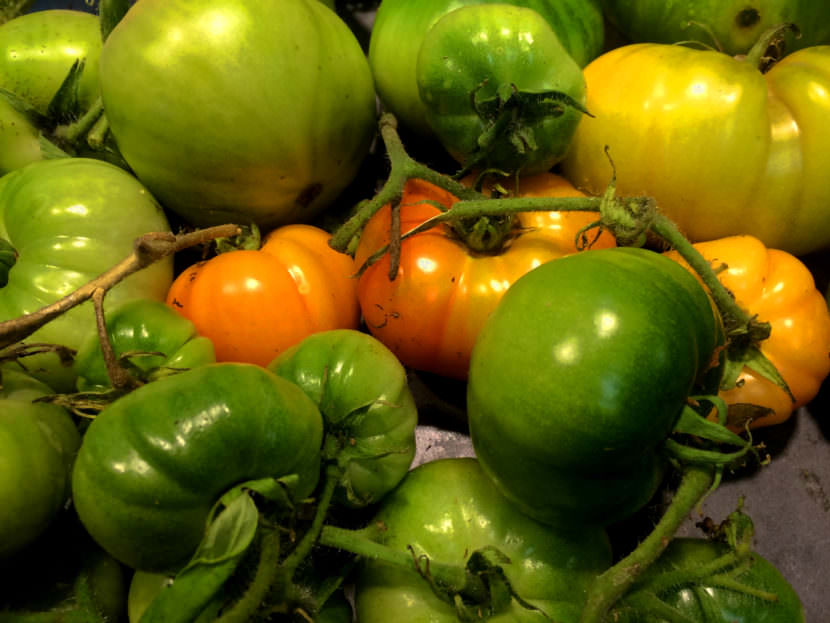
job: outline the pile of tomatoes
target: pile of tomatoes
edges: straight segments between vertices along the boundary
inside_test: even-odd
[[[765,460],[752,434],[783,422],[814,399],[830,371],[830,311],[807,260],[830,249],[830,187],[825,149],[830,140],[830,9],[817,3],[570,0],[325,2],[318,0],[101,0],[86,11],[50,8],[8,17],[0,27],[0,605],[2,621],[168,622],[247,621],[555,621],[563,623],[805,621],[800,597],[781,572],[755,552],[751,520],[739,509],[700,538],[675,537],[680,522],[731,471]],[[410,384],[414,376],[451,392],[447,410],[460,415],[476,457],[437,459],[414,467],[420,399]],[[616,543],[613,530],[663,494],[672,501],[638,547]]]

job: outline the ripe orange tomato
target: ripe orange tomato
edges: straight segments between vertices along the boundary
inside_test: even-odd
[[[811,401],[817,394],[823,381],[830,373],[830,313],[823,294],[817,289],[811,272],[798,258],[782,250],[768,248],[755,237],[744,235],[723,238],[693,245],[716,268],[726,265],[718,274],[719,281],[734,295],[736,301],[746,312],[771,325],[771,335],[760,344],[761,351],[778,370],[795,398],[794,403],[784,389],[745,366],[734,388],[720,392],[732,411],[737,404],[757,405],[771,410],[768,414],[752,421],[750,427],[756,428],[780,423],[788,419],[795,410]],[[678,254],[673,251],[667,254],[678,261]]]
[[[329,248],[329,233],[313,226],[296,224],[278,228],[270,233],[259,250],[240,250],[223,253],[188,268],[176,278],[167,295],[167,303],[194,323],[198,333],[213,340],[217,361],[247,362],[265,366],[284,350],[313,333],[331,329],[359,327],[359,312],[354,264],[351,258]]]
[[[498,254],[483,254],[471,252],[446,224],[407,238],[402,242],[400,263],[395,280],[389,280],[390,260],[388,253],[365,270],[359,280],[358,295],[364,320],[370,332],[395,353],[404,364],[412,368],[458,379],[466,379],[472,347],[483,324],[510,285],[528,271],[545,262],[576,252],[576,236],[581,228],[597,220],[597,214],[582,212],[529,212],[520,214],[516,234]],[[454,196],[421,179],[411,179],[406,183],[401,203],[401,231],[405,233],[440,212],[437,207],[421,201],[432,200],[449,207],[457,200]],[[354,257],[358,267],[390,241],[391,208],[385,205],[366,225]],[[551,173],[521,179],[519,196],[582,196],[566,179]],[[614,236],[603,232],[592,247],[597,248],[615,246]]]

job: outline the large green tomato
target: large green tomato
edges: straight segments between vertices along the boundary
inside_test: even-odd
[[[805,48],[786,56],[764,74],[750,62],[717,52],[666,44],[633,44],[608,51],[585,68],[587,107],[594,116],[581,121],[562,167],[565,174],[579,189],[601,195],[613,176],[608,154],[615,164],[618,194],[653,196],[664,213],[693,241],[711,240],[737,234],[752,234],[768,246],[800,255],[830,247],[830,156],[826,147],[830,142],[830,45]]]
[[[46,114],[49,104],[76,60],[84,60],[84,68],[78,90],[79,105],[82,110],[86,110],[100,94],[98,78],[98,62],[101,50],[101,32],[98,17],[90,13],[72,10],[52,9],[22,15],[0,26],[0,87],[14,93],[25,100],[41,114]]]
[[[398,488],[383,500],[372,523],[383,527],[378,538],[384,545],[405,552],[409,549],[425,565],[424,556],[432,563],[454,564],[463,568],[474,552],[494,548],[507,557],[501,564],[504,574],[517,595],[545,613],[522,606],[516,599],[500,606],[487,621],[494,623],[517,623],[555,620],[560,623],[576,623],[585,600],[587,587],[594,577],[610,565],[611,553],[607,537],[602,529],[573,524],[569,531],[560,532],[531,519],[502,497],[474,458],[448,458],[425,463],[411,471]],[[392,618],[399,623],[457,623],[455,607],[435,595],[427,581],[414,571],[367,558],[358,577],[356,592],[357,619],[362,623],[385,623]]]
[[[722,331],[705,289],[687,270],[677,271],[663,255],[647,250],[623,247],[582,252],[541,265],[514,282],[482,329],[472,353],[467,400],[470,432],[477,457],[505,495],[537,519],[555,524],[588,521],[610,523],[634,512],[647,501],[659,482],[658,448],[671,432],[699,375],[708,368]]]
[[[492,3],[486,0],[385,0],[378,7],[370,39],[369,60],[379,97],[388,111],[394,114],[401,123],[413,131],[426,136],[432,135],[424,104],[420,99],[416,79],[416,65],[420,48],[427,32],[441,17],[457,8],[469,5]],[[509,4],[536,10],[549,23],[564,47],[581,68],[602,52],[604,33],[602,14],[598,0],[511,0]]]
[[[279,2],[251,2],[247,0],[143,0],[135,4],[107,38],[100,59],[101,88],[107,117],[121,153],[134,171],[165,206],[195,225],[254,222],[264,229],[291,222],[308,221],[330,205],[355,176],[376,131],[376,105],[371,73],[365,56],[352,32],[334,12],[317,0],[283,0]]]
[[[632,42],[676,43],[682,41],[696,40],[730,54],[745,54],[767,29],[786,23],[792,23],[798,27],[799,35],[790,32],[786,38],[786,52],[815,45],[830,43],[830,3],[813,0],[602,0],[604,11],[610,21]]]
[[[0,560],[31,543],[47,528],[69,498],[71,465],[80,442],[79,433],[68,413],[61,407],[46,403],[33,403],[36,399],[53,393],[50,388],[26,374],[10,369],[3,369],[0,390]]]
[[[135,569],[177,571],[192,554],[203,537],[209,512],[220,497],[234,486],[253,480],[297,475],[291,494],[296,501],[310,494],[318,482],[323,424],[318,408],[299,387],[253,364],[217,363],[194,368],[147,384],[112,403],[95,418],[85,434],[72,473],[72,496],[79,517],[93,538],[115,558]]]
[[[16,262],[8,272],[8,282],[0,291],[0,321],[6,321],[34,311],[67,295],[123,260],[132,252],[135,239],[148,232],[169,231],[169,224],[161,207],[136,179],[118,167],[101,161],[81,158],[69,158],[35,162],[0,178],[0,237],[11,243],[17,253]],[[163,299],[172,281],[172,258],[168,258],[130,276],[110,291],[105,298],[108,306],[139,298]],[[25,342],[46,342],[76,349],[87,332],[96,325],[92,302],[88,301],[53,320],[30,336]],[[57,390],[72,391],[74,384],[72,367],[62,365],[56,355],[47,354],[24,358],[24,363],[37,376]]]
[[[585,106],[585,83],[581,69],[561,44],[559,38],[544,18],[534,10],[500,3],[464,6],[443,16],[425,33],[416,64],[416,79],[428,122],[443,145],[460,163],[470,166],[473,159],[478,169],[490,168],[529,175],[549,170],[564,157],[582,114],[575,106]],[[502,118],[510,118],[505,131],[497,134],[491,145],[484,146],[481,139],[499,125]],[[566,95],[572,102],[565,103],[552,97]]]
[[[353,330],[332,330],[313,334],[295,346],[286,350],[268,365],[269,369],[301,387],[321,410],[327,437],[326,451],[342,468],[337,495],[338,500],[350,506],[360,507],[375,503],[396,486],[409,470],[416,451],[415,433],[418,417],[415,401],[407,383],[406,370],[392,352],[377,339],[368,334]]]

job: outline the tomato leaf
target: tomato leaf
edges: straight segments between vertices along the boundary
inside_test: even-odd
[[[234,572],[255,536],[259,513],[250,495],[239,495],[221,511],[208,526],[205,536],[188,565],[176,575],[173,581],[163,589],[141,617],[141,623],[184,623],[194,620],[209,604]]]

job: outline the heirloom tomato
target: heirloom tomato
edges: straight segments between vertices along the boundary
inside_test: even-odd
[[[658,253],[637,248],[624,247],[583,251],[540,266],[515,281],[482,328],[473,350],[467,392],[467,410],[473,447],[483,467],[506,496],[532,516],[544,522],[572,524],[587,521],[609,523],[632,513],[648,500],[660,481],[658,449],[672,430],[700,374],[708,370],[721,336],[720,321],[703,287],[687,270]]]
[[[653,196],[662,210],[694,242],[741,234],[754,235],[768,246],[800,255],[830,246],[830,176],[826,174],[830,161],[826,147],[830,142],[830,45],[806,48],[786,56],[763,75],[751,62],[717,52],[663,44],[633,44],[608,51],[585,68],[588,109],[595,116],[581,120],[562,170],[576,186],[592,194],[602,194],[613,174],[606,147],[615,166],[618,193]]]
[[[291,496],[296,501],[310,494],[318,482],[323,422],[318,409],[299,387],[254,364],[214,363],[150,382],[115,401],[95,417],[86,432],[72,472],[72,495],[76,511],[92,538],[115,558],[133,568],[155,571],[177,571],[192,554],[203,537],[209,511],[225,492],[249,480],[297,476]]]
[[[656,593],[660,601],[674,610],[677,619],[667,619],[666,613],[635,607],[630,610],[621,609],[613,620],[623,623],[638,623],[645,620],[662,621],[677,620],[692,623],[804,623],[805,619],[801,600],[793,587],[776,567],[757,553],[749,553],[749,561],[738,563],[719,573],[703,578],[693,575],[696,570],[717,563],[718,559],[731,552],[729,546],[725,543],[695,538],[674,538],[656,561],[639,577],[635,588],[642,586],[647,590],[650,580],[660,582],[662,575],[673,575],[677,580]],[[685,580],[682,575],[684,571],[690,572]]]
[[[631,42],[653,42],[670,44],[693,40],[719,49],[728,54],[745,54],[767,29],[786,23],[791,23],[798,27],[798,33],[788,33],[786,39],[786,51],[830,42],[830,4],[811,0],[602,0],[603,9],[610,22]]]
[[[61,406],[45,403],[34,403],[36,399],[53,393],[52,389],[25,373],[4,368],[0,377],[0,522],[0,559],[7,557],[37,539],[64,506],[70,494],[70,478],[72,462],[80,442],[80,436],[70,416]]]
[[[576,252],[576,238],[581,229],[596,220],[596,214],[583,212],[539,212],[519,213],[515,234],[499,253],[489,254],[470,251],[447,225],[440,225],[402,241],[400,266],[394,279],[389,278],[390,259],[388,253],[365,270],[359,280],[358,294],[364,319],[369,331],[384,343],[409,367],[460,379],[466,379],[471,351],[481,327],[506,290],[519,277],[540,264]],[[439,212],[438,208],[423,201],[435,201],[449,208],[457,198],[421,179],[411,179],[405,185],[401,203],[401,231],[405,233]],[[357,267],[389,242],[391,207],[385,206],[368,222],[361,235],[355,258]],[[581,196],[565,179],[551,173],[520,179],[518,195],[528,197]],[[615,246],[612,235],[604,233],[593,244],[597,248]]]
[[[456,160],[467,168],[493,169],[526,175],[548,171],[564,157],[582,113],[578,108],[585,104],[585,83],[580,66],[570,56],[547,21],[535,10],[498,3],[470,5],[451,11],[436,21],[424,36],[416,62],[416,80],[428,123],[441,143]],[[501,132],[492,132],[508,115],[511,121]],[[571,99],[565,102],[560,95]]]
[[[409,469],[415,454],[415,431],[418,415],[414,399],[407,383],[406,371],[391,351],[370,335],[354,330],[343,329],[316,333],[281,353],[267,368],[301,387],[319,408],[324,419],[324,427],[333,447],[326,447],[343,469],[337,494],[340,501],[352,506],[364,506],[377,502],[400,481]]]
[[[238,250],[226,252],[192,266],[178,275],[167,295],[167,304],[194,323],[197,332],[213,341],[217,360],[254,363],[265,366],[281,352],[314,332],[342,328],[358,328],[359,310],[354,266],[351,258],[332,249],[328,244],[329,233],[310,225],[293,224],[278,228],[270,233],[259,250]]]
[[[0,26],[0,86],[20,97],[42,115],[46,115],[51,101],[76,61],[83,61],[84,65],[78,89],[78,103],[82,111],[86,110],[100,94],[98,74],[98,62],[101,50],[101,31],[98,17],[90,13],[76,10],[50,9],[24,14]]]
[[[384,0],[378,8],[371,34],[368,56],[379,97],[388,111],[394,114],[402,124],[421,135],[430,136],[432,131],[427,120],[426,109],[419,95],[416,79],[416,63],[423,40],[431,27],[446,14],[461,7],[478,4],[491,4],[486,0]],[[571,57],[582,67],[602,51],[604,33],[602,13],[598,0],[513,0],[507,4],[535,10],[548,22]],[[492,21],[494,26],[499,26],[500,18],[496,12]]]
[[[823,295],[816,287],[812,273],[799,259],[784,251],[768,248],[753,236],[735,236],[696,244],[696,248],[712,265],[722,283],[746,312],[760,321],[770,323],[770,336],[760,343],[760,350],[775,367],[786,382],[793,396],[789,396],[785,390],[748,367],[744,367],[732,388],[722,391],[721,395],[729,405],[756,405],[772,411],[750,422],[751,428],[780,423],[788,419],[794,410],[806,404],[816,396],[822,383],[830,372],[830,313]],[[685,264],[673,250],[667,255]],[[730,422],[739,428],[743,428],[743,421]]]
[[[376,132],[376,102],[369,63],[354,35],[336,13],[317,0],[288,0],[252,3],[248,0],[143,0],[133,5],[105,42],[100,59],[101,88],[106,114],[120,151],[131,168],[166,207],[196,225],[254,222],[263,228],[309,220],[326,208],[354,178]]]
[[[504,576],[517,596],[527,603],[510,598],[498,605],[486,620],[497,623],[555,620],[562,623],[577,623],[590,581],[611,564],[611,552],[607,536],[602,529],[573,523],[569,531],[561,532],[532,520],[501,496],[474,458],[447,458],[424,463],[410,472],[398,487],[383,500],[372,523],[379,528],[376,538],[386,546],[410,553],[429,571],[430,565],[449,564],[463,568],[474,555],[485,553],[505,556],[497,559]],[[449,623],[459,620],[452,596],[446,602],[437,596],[427,579],[414,570],[397,567],[367,557],[358,576],[356,590],[356,613],[360,623],[386,623],[392,612],[399,623]]]
[[[32,162],[43,159],[41,132],[35,123],[24,113],[18,110],[4,98],[0,95],[0,176]]]
[[[65,158],[35,162],[0,178],[0,234],[16,251],[16,261],[8,272],[8,282],[0,291],[0,321],[6,321],[35,311],[64,297],[111,268],[131,254],[136,238],[146,233],[170,231],[164,211],[147,190],[132,176],[118,167],[102,161],[82,158]],[[138,298],[163,299],[172,279],[172,258],[166,258],[124,279],[107,293],[106,302],[111,305]],[[76,349],[87,332],[96,326],[93,302],[87,301],[54,319],[26,339],[26,343],[46,342]],[[39,354],[21,360],[30,371],[58,391],[72,391],[75,379],[71,366],[64,366],[55,354]]]
[[[163,302],[150,299],[137,299],[122,304],[105,312],[107,332],[115,355],[138,383],[148,382],[169,374],[216,361],[212,343],[208,338],[198,335],[192,322],[177,313]],[[73,363],[77,376],[77,388],[82,391],[105,389],[111,387],[97,327],[86,335],[79,347]]]

